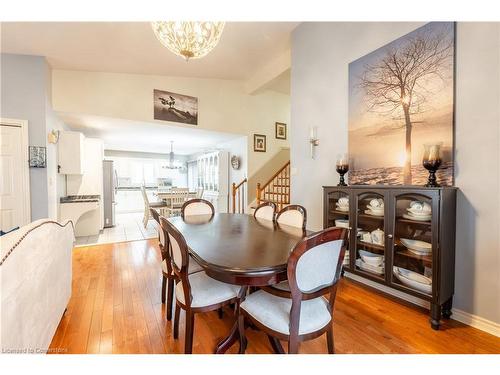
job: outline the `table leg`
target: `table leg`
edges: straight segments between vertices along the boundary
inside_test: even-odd
[[[236,318],[234,323],[230,331],[228,336],[218,343],[215,349],[215,354],[224,354],[236,341],[240,339],[239,330],[239,305],[244,299],[246,295],[248,287],[246,286],[242,286],[239,291],[238,298],[236,313]],[[241,341],[239,345],[242,345]]]
[[[270,343],[273,349],[276,354],[285,354],[285,352],[279,340],[276,338],[270,335],[267,335]]]

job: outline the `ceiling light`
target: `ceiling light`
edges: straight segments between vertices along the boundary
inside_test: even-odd
[[[200,58],[206,56],[218,43],[224,27],[224,22],[171,22],[159,21],[151,23],[154,32],[159,41],[172,52],[177,55],[185,58],[186,60]]]

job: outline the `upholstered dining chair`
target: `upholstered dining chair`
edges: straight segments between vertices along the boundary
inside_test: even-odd
[[[159,245],[162,261],[161,265],[162,269],[162,284],[161,297],[162,303],[167,302],[166,316],[168,321],[170,321],[172,317],[173,297],[174,285],[177,277],[176,276],[172,269],[171,264],[168,239],[168,236],[160,225],[160,216],[157,210],[151,208],[150,212],[157,225]],[[195,262],[191,262],[189,268],[188,273],[195,273],[203,270],[203,268]]]
[[[347,236],[347,230],[343,228],[330,228],[305,238],[295,246],[289,258],[287,266],[287,274],[290,287],[290,298],[279,297],[261,290],[248,295],[245,300],[241,302],[239,311],[238,322],[240,337],[240,352],[244,352],[247,344],[244,327],[246,318],[258,328],[267,334],[273,348],[280,353],[284,352],[278,340],[288,340],[288,354],[294,354],[298,352],[299,342],[309,340],[318,337],[326,332],[328,349],[329,354],[334,354],[333,319],[334,304],[344,256]]]
[[[166,208],[167,204],[166,203],[162,201],[156,202],[150,202],[145,189],[145,186],[141,186],[141,192],[143,197],[144,205],[144,211],[143,222],[144,228],[146,228],[149,220],[152,216],[150,214],[150,208],[153,208],[162,210]]]
[[[163,217],[160,217],[161,226],[167,233],[169,239],[172,269],[177,278],[175,287],[176,305],[174,321],[174,339],[178,338],[180,308],[186,312],[185,329],[185,353],[188,354],[192,353],[193,336],[194,328],[194,314],[199,313],[213,311],[238,301],[239,286],[221,282],[210,277],[204,272],[198,272],[190,275],[188,271],[190,262],[190,258],[187,245],[184,236],[172,225]]]
[[[254,218],[259,219],[261,219],[273,221],[275,220],[276,208],[276,204],[272,202],[264,202],[255,208],[254,214]]]
[[[197,198],[195,199],[191,199],[185,202],[181,209],[181,216],[183,217],[195,215],[215,215],[215,210],[213,204],[206,200]]]
[[[289,205],[280,210],[276,216],[276,223],[301,228],[304,230],[306,229],[307,215],[306,209],[302,206],[298,205]]]

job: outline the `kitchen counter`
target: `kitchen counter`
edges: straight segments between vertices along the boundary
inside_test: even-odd
[[[70,203],[91,202],[99,202],[100,198],[100,195],[74,195],[72,196],[61,197],[60,199],[60,203]]]

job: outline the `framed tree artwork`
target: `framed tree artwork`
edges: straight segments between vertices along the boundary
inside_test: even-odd
[[[254,152],[266,152],[266,136],[264,135],[258,134],[254,134]]]
[[[455,24],[451,22],[431,22],[354,61],[349,64],[349,151],[351,162],[349,173],[349,184],[367,184],[424,185],[427,181],[428,173],[421,164],[425,145],[438,143],[442,145],[442,164],[436,174],[439,184],[446,186],[453,185],[454,167],[453,161],[454,139],[454,78]]]
[[[276,122],[275,125],[275,135],[276,139],[280,139],[285,140],[287,139],[287,125],[284,123]]]

